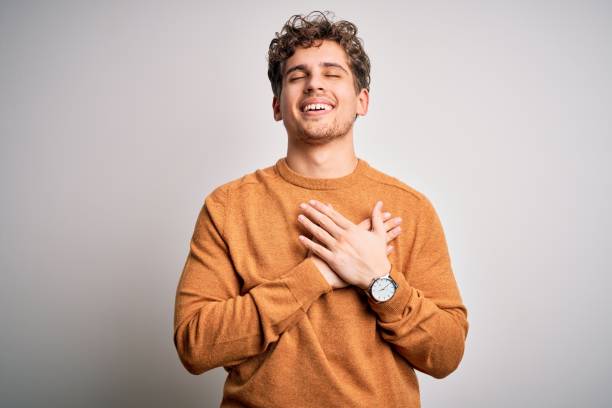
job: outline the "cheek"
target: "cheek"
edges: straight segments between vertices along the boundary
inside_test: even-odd
[[[287,112],[292,110],[294,105],[295,105],[296,97],[291,91],[287,91],[282,94],[280,106],[283,112]]]
[[[284,117],[287,113],[289,111],[288,106],[286,102],[286,99],[282,98],[280,103],[279,108]]]
[[[350,91],[343,95],[343,102],[344,100],[343,107],[342,107],[344,111],[348,111],[352,112],[356,110],[357,108],[357,99],[353,91],[349,90]]]

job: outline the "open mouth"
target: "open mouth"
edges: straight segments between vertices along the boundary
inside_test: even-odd
[[[335,108],[332,105],[323,103],[316,103],[314,104],[308,104],[303,107],[302,113],[307,116],[319,116],[324,115],[332,111]]]

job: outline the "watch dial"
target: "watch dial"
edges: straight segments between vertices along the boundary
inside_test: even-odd
[[[378,301],[385,301],[389,299],[394,295],[395,291],[395,286],[391,280],[386,278],[376,281],[372,287],[372,293],[374,298]]]

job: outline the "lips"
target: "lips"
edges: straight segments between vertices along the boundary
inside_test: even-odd
[[[334,108],[327,110],[313,110],[304,112],[300,112],[303,113],[301,114],[308,117],[315,116],[320,116],[328,114],[334,110]]]
[[[301,107],[301,114],[306,117],[318,117],[326,115],[331,112],[335,109],[335,104],[328,99],[324,98],[308,98],[302,102]],[[307,107],[311,108],[315,107],[311,105],[319,105],[318,108],[322,108],[325,104],[326,109],[322,109],[303,111]]]
[[[304,110],[306,106],[314,104],[321,104],[328,105],[332,107],[332,111],[335,107],[335,104],[330,100],[326,98],[316,97],[312,98],[308,98],[303,101],[302,102],[300,106],[300,111],[304,113]]]

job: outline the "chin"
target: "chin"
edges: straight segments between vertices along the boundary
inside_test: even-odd
[[[313,131],[306,129],[301,129],[297,134],[297,138],[304,143],[312,145],[320,145],[328,143],[336,139],[343,137],[347,133],[343,132],[338,132],[337,129],[317,129]]]
[[[347,135],[351,129],[353,123],[349,122],[345,122],[342,127],[340,124],[336,123],[326,126],[314,126],[311,128],[299,128],[297,134],[297,138],[305,143],[313,145],[319,145],[328,143],[336,139],[341,138]]]
[[[335,139],[335,137],[307,137],[300,136],[302,137],[298,137],[298,138],[302,143],[315,146],[318,145],[324,145],[329,143]]]

